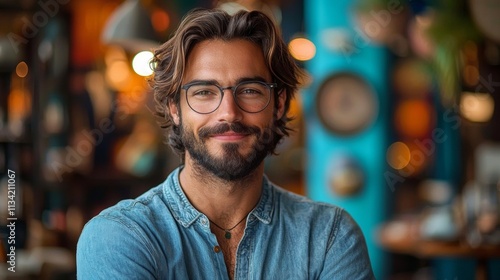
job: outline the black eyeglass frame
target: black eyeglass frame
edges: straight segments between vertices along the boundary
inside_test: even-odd
[[[184,85],[181,85],[181,89],[185,90],[186,101],[189,107],[195,112],[199,114],[210,114],[216,111],[220,106],[224,97],[225,90],[231,89],[235,103],[242,111],[253,114],[259,113],[267,108],[271,100],[272,91],[277,88],[277,83],[268,83],[261,81],[254,80],[256,81],[247,81],[241,82],[234,86],[222,87],[216,83],[206,82],[195,81]],[[244,84],[248,84],[250,83],[258,83],[264,85],[269,88],[270,94],[269,98],[265,106],[260,110],[255,112],[251,112],[244,109],[240,105],[237,101],[238,100],[235,94],[235,89]],[[215,109],[209,112],[203,113],[199,112],[193,108],[189,102],[187,92],[190,87],[196,85],[206,85],[215,86],[219,89],[221,93],[221,97],[219,103],[215,108]]]

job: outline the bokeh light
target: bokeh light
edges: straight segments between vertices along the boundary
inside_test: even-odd
[[[142,51],[137,54],[133,59],[132,64],[134,70],[138,75],[143,76],[148,76],[152,74],[153,73],[153,69],[152,69],[150,64],[151,60],[153,57],[153,53],[149,51]]]
[[[151,21],[154,29],[158,32],[165,32],[168,28],[170,24],[170,18],[168,14],[164,10],[160,9],[155,9],[152,13],[151,17]]]
[[[399,170],[400,175],[407,177],[413,176],[418,174],[423,171],[429,160],[433,155],[426,151],[421,148],[421,144],[417,144],[418,140],[414,141],[400,142],[395,142],[388,147],[386,154],[386,159],[389,165],[396,170]]]
[[[409,100],[403,101],[396,107],[394,116],[395,126],[398,132],[404,136],[417,138],[424,137],[429,133],[433,122],[433,111],[429,103],[424,100]]]
[[[124,87],[128,80],[130,76],[130,73],[128,64],[124,61],[114,61],[107,67],[105,75],[107,83],[112,87],[119,90],[124,88]]]
[[[107,47],[107,48],[104,55],[104,59],[106,66],[110,66],[113,62],[118,61],[125,61],[127,60],[127,56],[125,50],[118,46],[114,45]]]
[[[292,40],[291,40],[289,44],[289,49],[292,56],[296,59],[300,61],[306,61],[311,59],[315,56],[316,52],[316,48],[314,44],[309,40],[305,38],[296,38]]]
[[[386,159],[389,165],[393,168],[397,170],[399,170],[405,168],[409,163],[411,159],[410,150],[406,144],[402,142],[394,142],[388,149],[386,155]]]
[[[461,97],[460,104],[460,111],[463,117],[473,122],[486,122],[490,120],[493,114],[494,110],[494,101],[490,94],[486,93],[480,93],[464,92]]]
[[[21,61],[21,62],[17,64],[16,69],[16,73],[19,77],[23,78],[27,76],[28,72],[28,66],[25,61]]]

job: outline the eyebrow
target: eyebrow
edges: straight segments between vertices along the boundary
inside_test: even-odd
[[[267,83],[266,79],[261,76],[254,76],[252,77],[242,77],[238,79],[234,85],[235,85],[239,84],[243,82],[256,81]],[[192,80],[184,84],[187,84],[211,84],[220,85],[220,84],[217,80],[213,79],[208,80],[200,79],[194,79],[196,80]]]

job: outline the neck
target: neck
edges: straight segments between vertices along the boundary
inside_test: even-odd
[[[180,174],[180,183],[184,192],[191,203],[196,209],[205,214],[208,218],[222,227],[228,228],[238,222],[252,210],[260,199],[264,169],[263,162],[248,176],[241,180],[233,181],[226,181],[216,177],[209,173],[194,166],[193,162],[186,153],[185,165]]]

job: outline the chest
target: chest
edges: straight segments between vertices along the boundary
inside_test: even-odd
[[[230,231],[224,231],[217,228],[212,227],[212,231],[216,237],[218,242],[220,251],[223,255],[226,268],[228,275],[230,279],[234,279],[234,274],[236,266],[237,255],[238,247],[243,236],[245,230],[238,228]]]
[[[162,243],[163,248],[157,251],[163,251],[161,257],[156,259],[155,267],[160,270],[157,275],[162,275],[163,279],[304,279],[314,279],[323,266],[326,246],[321,241],[327,239],[317,235],[313,241],[307,238],[307,234],[295,235],[292,229],[285,231],[272,230],[269,226],[248,227],[244,237],[243,232],[238,233],[231,231],[232,235],[230,239],[225,239],[225,231],[218,232],[214,229],[205,229],[195,226],[187,228],[180,227],[178,233],[170,231],[167,236],[166,243]],[[322,249],[315,253],[316,249]]]

